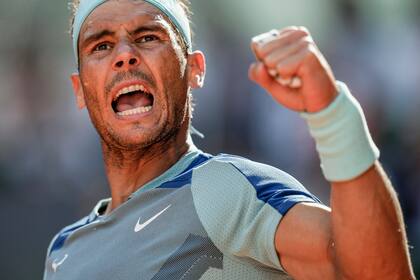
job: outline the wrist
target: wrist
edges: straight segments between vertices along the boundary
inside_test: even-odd
[[[334,101],[338,95],[339,89],[338,85],[335,83],[331,83],[333,84],[327,83],[330,84],[321,98],[319,95],[315,100],[317,102],[312,102],[306,105],[305,108],[305,112],[307,113],[314,114],[322,111],[329,107]]]
[[[379,156],[379,151],[374,143],[368,130],[366,121],[361,107],[357,100],[353,97],[345,84],[341,82],[337,82],[338,94],[334,101],[321,111],[314,113],[301,113],[301,115],[306,121],[309,127],[310,132],[316,143],[316,147],[320,157],[322,171],[327,180],[332,181],[345,181],[350,180],[360,175],[370,168]]]

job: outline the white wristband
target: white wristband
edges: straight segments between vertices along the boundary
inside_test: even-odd
[[[310,132],[316,143],[316,147],[320,157],[322,170],[326,179],[330,181],[346,181],[357,177],[369,169],[379,157],[379,151],[372,139],[361,107],[357,100],[353,97],[345,84],[341,82],[337,81],[338,95],[334,101],[325,109],[316,113],[301,113],[301,115],[307,122]]]

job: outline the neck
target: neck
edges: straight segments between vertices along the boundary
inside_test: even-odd
[[[104,143],[102,145],[106,172],[111,192],[111,202],[106,211],[108,213],[126,201],[130,196],[133,193],[146,183],[159,176],[177,162],[189,149],[193,145],[190,136],[186,133],[178,133],[178,135],[145,148],[130,151],[112,148]]]

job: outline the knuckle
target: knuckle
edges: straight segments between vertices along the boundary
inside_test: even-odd
[[[263,59],[264,65],[268,66],[266,67],[271,67],[273,66],[273,62],[271,57],[269,56],[268,56]]]
[[[318,50],[314,43],[312,43],[308,45],[308,49],[307,47],[309,53],[313,55],[316,55],[318,52]]]
[[[301,30],[296,30],[298,31],[295,31],[294,35],[297,40],[299,40],[303,38],[310,37],[310,35],[308,33]]]
[[[298,27],[296,26],[288,26],[280,30],[281,32],[293,30],[298,30]]]
[[[314,44],[310,44],[306,49],[304,57],[309,60],[316,59],[318,55],[318,51],[315,45]]]
[[[305,40],[311,44],[314,44],[314,42],[313,38],[309,35],[307,35],[306,37],[305,35]]]
[[[276,62],[275,57],[271,55],[272,56],[268,56],[264,59],[264,63],[267,67],[271,68],[274,68],[276,66]]]
[[[302,47],[309,47],[312,43],[313,45],[313,43],[312,39],[308,36],[304,36],[306,37],[302,37],[299,41],[299,46]]]
[[[307,35],[311,35],[310,34],[309,30],[305,27],[303,26],[299,26],[298,29],[299,31]]]
[[[287,66],[285,61],[282,61],[278,63],[275,66],[276,71],[281,75],[284,75],[286,72],[286,67],[287,69],[286,65]]]

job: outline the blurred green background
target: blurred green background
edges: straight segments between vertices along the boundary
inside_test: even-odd
[[[304,123],[297,114],[282,108],[247,78],[248,66],[254,59],[249,47],[250,38],[259,33],[289,25],[302,25],[307,26],[332,67],[337,79],[345,81],[364,108],[373,137],[381,150],[381,161],[391,178],[399,195],[405,217],[413,261],[418,275],[420,271],[420,191],[420,128],[419,121],[420,93],[420,1],[408,0],[354,0],[298,0],[292,1],[270,0],[192,0],[194,15],[195,48],[203,50],[207,57],[208,71],[204,89],[195,92],[196,104],[193,123],[207,138],[194,141],[201,149],[216,154],[220,152],[238,154],[279,167],[293,175],[328,204],[329,186],[321,175],[317,155]],[[85,111],[77,110],[68,77],[74,68],[70,37],[67,32],[69,11],[67,1],[18,0],[10,1],[0,0],[0,218],[2,222],[0,233],[0,279],[41,279],[45,254],[49,241],[59,229],[87,214],[99,199],[109,196],[98,139]]]

